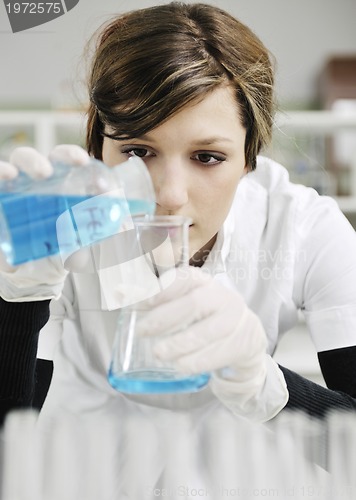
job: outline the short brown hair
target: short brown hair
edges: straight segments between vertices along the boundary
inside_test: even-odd
[[[220,85],[228,83],[234,88],[242,123],[246,130],[245,157],[247,167],[255,168],[257,154],[270,140],[272,129],[274,109],[273,89],[274,77],[270,54],[258,38],[249,28],[221,9],[207,4],[185,4],[178,1],[167,4],[129,12],[113,20],[101,31],[96,47],[89,80],[90,103],[88,112],[87,143],[88,152],[101,160],[105,124],[113,131],[110,137],[118,139],[138,137],[159,125],[191,101],[200,99]]]

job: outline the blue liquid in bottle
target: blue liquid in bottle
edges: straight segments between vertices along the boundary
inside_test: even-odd
[[[172,370],[141,370],[116,373],[115,374],[111,365],[108,375],[109,382],[113,388],[120,392],[133,394],[138,393],[151,394],[155,394],[191,392],[195,392],[206,386],[210,379],[210,375],[206,373],[195,375],[187,375],[181,374]]]
[[[67,211],[68,216],[65,223],[61,225],[61,241],[67,237],[66,249],[68,253],[116,234],[119,230],[124,218],[130,214],[154,213],[155,203],[142,200],[121,200],[117,198],[103,195],[97,196],[86,196],[46,194],[34,194],[29,193],[0,193],[0,246],[9,264],[16,265],[57,254],[60,252],[57,236],[57,219]]]

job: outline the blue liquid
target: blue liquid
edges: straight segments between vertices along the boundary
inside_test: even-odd
[[[206,386],[210,378],[210,374],[202,374],[187,376],[172,371],[142,370],[134,371],[118,374],[114,374],[111,368],[108,375],[109,382],[113,388],[120,392],[133,394],[137,393],[154,394],[160,393],[195,392]]]
[[[62,224],[61,231],[62,239],[68,237],[67,251],[70,252],[99,241],[117,233],[124,218],[130,214],[150,214],[154,212],[155,203],[139,200],[129,200],[125,201],[108,196],[79,196],[48,194],[34,194],[0,193],[0,246],[9,264],[14,265],[58,254],[60,250],[58,245],[56,221],[61,214],[68,211],[68,217],[64,221],[67,225]]]

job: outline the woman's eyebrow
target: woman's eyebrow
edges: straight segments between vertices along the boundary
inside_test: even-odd
[[[233,139],[227,137],[221,136],[211,136],[213,137],[209,137],[198,139],[194,139],[194,143],[205,145],[208,145],[216,143],[225,142],[234,142]]]
[[[213,136],[209,137],[200,138],[196,139],[194,137],[191,142],[195,144],[206,145],[223,142],[234,142],[233,139],[227,137],[221,136]],[[131,140],[141,140],[155,142],[155,139],[147,134],[144,134]]]

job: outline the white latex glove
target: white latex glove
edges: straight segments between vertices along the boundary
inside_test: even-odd
[[[67,273],[63,267],[59,255],[28,262],[17,266],[9,266],[0,251],[0,296],[7,301],[16,302],[35,301],[56,298],[60,296]],[[76,145],[58,145],[50,154],[48,159],[31,147],[23,147],[15,149],[10,157],[9,162],[0,162],[0,180],[9,180],[15,178],[20,170],[36,179],[42,179],[52,176],[53,168],[49,160],[62,162],[73,165],[85,165],[90,159],[85,150]]]
[[[190,374],[205,372],[212,372],[211,385],[212,390],[222,403],[235,413],[261,421],[271,418],[286,405],[288,394],[282,372],[273,374],[274,369],[271,365],[272,359],[266,354],[267,338],[263,327],[258,317],[248,308],[240,294],[221,285],[200,269],[191,267],[177,270],[176,280],[169,288],[147,301],[152,309],[148,312],[139,328],[139,333],[143,335],[164,335],[163,339],[156,343],[155,354],[162,360],[173,362],[177,370]],[[260,396],[267,384],[267,375],[278,378],[271,390],[273,397],[278,393],[272,404],[261,403],[264,408],[258,408]]]

